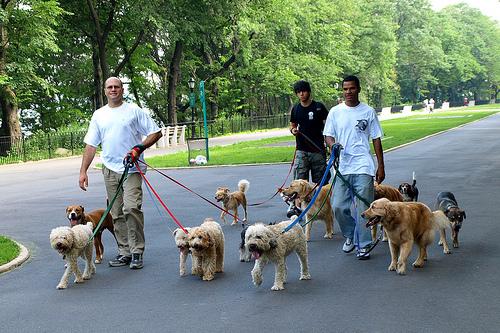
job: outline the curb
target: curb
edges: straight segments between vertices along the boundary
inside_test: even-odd
[[[0,266],[0,274],[10,271],[14,269],[24,263],[30,256],[30,254],[27,248],[23,245],[16,241],[11,239],[14,242],[18,245],[20,249],[20,253],[19,254],[16,258],[9,262],[5,264]]]

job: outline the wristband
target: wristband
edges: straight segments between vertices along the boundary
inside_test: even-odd
[[[145,144],[139,144],[135,145],[132,149],[136,151],[139,155],[143,153],[142,152],[147,148],[143,145]]]

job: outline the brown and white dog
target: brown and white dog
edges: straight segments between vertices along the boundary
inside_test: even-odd
[[[92,222],[94,231],[103,215],[105,211],[104,209],[99,209],[86,213],[84,207],[80,205],[71,205],[66,208],[66,215],[72,227],[76,225],[84,225],[88,222]],[[96,254],[95,263],[99,265],[102,261],[104,251],[104,247],[101,238],[102,232],[106,229],[110,231],[115,239],[116,241],[113,224],[113,220],[110,214],[108,213],[102,223],[93,240]]]
[[[451,228],[453,244],[454,249],[459,247],[458,236],[459,231],[462,225],[463,220],[467,217],[464,210],[460,209],[453,193],[449,192],[440,192],[437,196],[435,208],[443,211],[448,219]],[[445,253],[450,253],[446,239],[445,228],[440,231],[440,238],[439,245],[442,245]]]
[[[440,211],[432,212],[425,204],[418,202],[392,202],[385,198],[374,200],[367,210],[362,213],[363,217],[369,219],[365,226],[369,227],[381,223],[388,235],[391,258],[391,262],[388,268],[389,271],[395,271],[401,275],[406,274],[406,264],[414,243],[416,243],[420,251],[418,258],[413,264],[414,267],[423,267],[424,262],[427,258],[427,247],[434,239],[435,230],[440,229],[447,226],[448,222],[445,215]]]
[[[401,183],[398,188],[399,191],[402,195],[405,202],[409,202],[414,201],[414,202],[418,201],[419,190],[416,186],[416,183],[415,172],[413,172],[413,180],[412,184],[406,183]]]
[[[237,224],[238,220],[238,206],[241,205],[244,211],[244,219],[242,220],[243,224],[247,221],[247,206],[246,195],[245,195],[249,188],[250,184],[247,180],[243,179],[238,182],[238,191],[230,192],[229,188],[225,187],[219,187],[215,194],[215,198],[218,202],[222,202],[223,206],[226,211],[233,211],[234,219],[232,225]],[[225,215],[227,214],[224,210],[220,216],[221,220],[225,223]]]
[[[376,181],[374,184],[374,201],[382,198],[386,198],[391,201],[402,202],[404,201],[402,194],[395,187],[388,185],[382,184],[378,184]],[[372,229],[372,239],[375,240],[377,236],[377,228],[374,226]],[[383,237],[382,241],[386,242],[388,238],[384,230],[383,232]]]
[[[311,218],[315,215],[317,220],[323,220],[325,223],[326,231],[323,238],[329,239],[333,238],[334,230],[333,231],[334,218],[330,200],[331,196],[331,184],[328,184],[322,187],[316,199],[306,215],[307,220],[311,222],[306,225],[305,230],[306,241],[309,241],[311,232],[312,224]],[[290,186],[282,189],[281,193],[290,200],[300,199],[302,211],[309,205],[314,194],[314,186],[305,180],[299,179],[291,181]]]

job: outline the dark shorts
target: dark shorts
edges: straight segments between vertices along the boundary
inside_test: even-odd
[[[312,182],[316,183],[320,182],[326,169],[326,157],[324,153],[318,153],[308,152],[297,150],[296,157],[294,167],[294,179],[300,179],[309,180],[309,173],[311,173],[311,178]],[[327,175],[327,181],[331,178]]]

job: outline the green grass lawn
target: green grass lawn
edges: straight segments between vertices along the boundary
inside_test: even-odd
[[[477,111],[487,107],[483,106],[471,108],[461,108],[451,111],[417,115],[387,120],[381,122],[384,133],[383,142],[383,149],[387,150],[451,128],[456,127],[493,114],[500,111],[499,105],[488,105],[490,109],[496,107],[496,111]],[[255,163],[267,163],[290,162],[293,156],[294,148],[294,139],[291,135],[287,136],[239,143],[227,146],[211,147],[209,151],[210,157],[209,165],[231,165]],[[147,159],[147,163],[157,168],[168,167],[184,167],[188,165],[187,151],[178,153],[152,157]]]
[[[18,256],[20,252],[20,250],[17,244],[11,240],[3,236],[0,236],[0,265],[2,265],[12,260]]]

